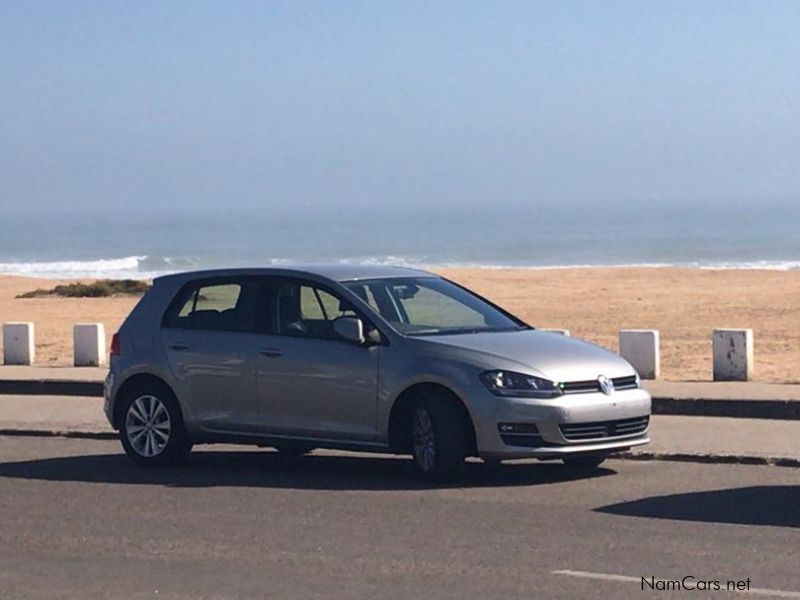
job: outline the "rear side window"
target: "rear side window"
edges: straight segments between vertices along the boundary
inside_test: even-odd
[[[163,322],[164,327],[227,331],[249,332],[254,330],[254,321],[257,292],[255,283],[244,281],[224,281],[193,284],[183,289],[168,310]]]

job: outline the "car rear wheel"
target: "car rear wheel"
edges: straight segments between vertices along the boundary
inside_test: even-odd
[[[122,409],[122,421],[120,425],[120,439],[126,454],[139,466],[162,466],[177,463],[184,459],[191,449],[191,444],[187,437],[179,407],[172,393],[164,387],[155,385],[147,388],[141,387],[126,395]]]
[[[599,467],[606,459],[608,455],[603,453],[598,454],[580,455],[562,458],[564,464],[570,467],[582,469],[594,469]]]
[[[462,413],[450,402],[437,399],[424,399],[417,402],[412,408],[410,421],[413,458],[420,473],[425,479],[432,481],[452,480],[462,474],[467,450],[467,434]]]

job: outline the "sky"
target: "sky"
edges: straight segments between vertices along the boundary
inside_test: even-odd
[[[298,211],[355,207],[531,206],[573,202],[601,208],[604,203],[663,204],[717,200],[800,202],[800,1],[519,2],[413,1],[172,2],[3,0],[0,4],[0,211],[58,208],[147,210],[271,206]]]

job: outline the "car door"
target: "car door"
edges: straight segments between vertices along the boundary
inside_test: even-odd
[[[379,345],[357,345],[343,340],[334,332],[333,322],[338,316],[355,314],[352,308],[332,290],[313,282],[294,278],[274,277],[265,280],[259,310],[263,335],[256,373],[261,421],[265,432],[300,436],[357,440],[373,440],[376,435],[376,420]]]
[[[231,277],[196,282],[185,287],[168,310],[162,335],[169,362],[193,417],[208,431],[231,432],[251,432],[258,429],[258,405],[254,363],[261,340],[254,327],[256,306],[258,295],[258,283],[255,279]]]

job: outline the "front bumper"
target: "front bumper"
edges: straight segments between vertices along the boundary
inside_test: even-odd
[[[497,397],[481,386],[473,386],[467,390],[469,407],[475,428],[478,456],[497,459],[526,458],[558,458],[567,455],[598,452],[614,452],[649,443],[648,426],[633,433],[618,433],[615,427],[610,427],[603,433],[589,439],[568,439],[561,428],[586,424],[617,423],[648,417],[651,413],[651,396],[642,388],[618,391],[608,395],[599,393],[568,394],[552,399]],[[541,441],[541,445],[531,445],[529,439],[525,446],[513,441],[516,436],[502,436],[498,428],[501,423],[534,425],[537,433],[536,440]]]

